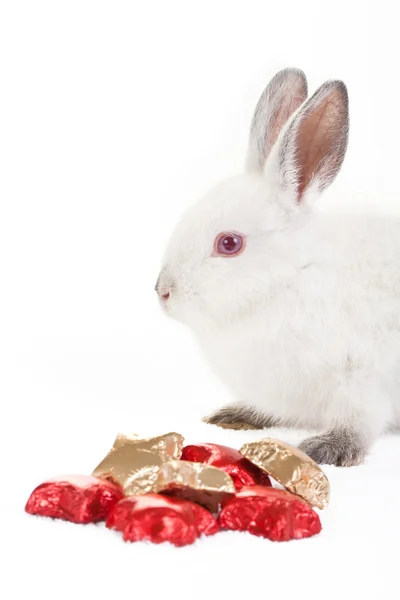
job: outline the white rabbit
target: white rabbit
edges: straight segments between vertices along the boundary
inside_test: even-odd
[[[233,425],[242,421],[260,428],[278,424],[316,429],[323,432],[303,441],[300,447],[318,462],[346,466],[360,464],[379,433],[400,425],[400,222],[389,218],[329,214],[314,208],[315,201],[336,176],[344,158],[348,135],[348,99],[345,85],[339,81],[326,81],[308,101],[306,78],[300,70],[286,69],[274,77],[261,96],[252,122],[246,172],[219,185],[183,216],[168,246],[163,267],[156,287],[165,311],[188,324],[195,332],[211,366],[231,390],[236,404],[223,408],[206,419],[208,423]]]

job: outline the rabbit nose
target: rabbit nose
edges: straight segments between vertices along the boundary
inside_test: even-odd
[[[166,281],[162,281],[162,275],[160,275],[156,283],[155,288],[156,291],[161,299],[165,302],[169,299],[171,291],[173,286],[172,285],[168,285]]]
[[[164,288],[160,289],[161,288],[157,289],[157,294],[158,292],[159,297],[163,302],[167,302],[170,296],[170,291]]]

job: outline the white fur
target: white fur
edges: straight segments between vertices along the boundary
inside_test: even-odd
[[[165,309],[169,314],[185,322],[195,331],[210,365],[230,389],[235,400],[288,423],[319,429],[349,427],[359,433],[368,445],[385,429],[400,425],[400,221],[380,217],[337,215],[321,212],[313,205],[321,185],[314,177],[301,203],[294,201],[292,188],[282,185],[281,158],[286,133],[302,112],[288,122],[268,158],[264,170],[235,177],[219,185],[183,216],[168,247],[160,280],[160,290],[172,291]],[[243,253],[235,257],[212,256],[214,238],[222,231],[236,231],[246,235],[246,247]]]

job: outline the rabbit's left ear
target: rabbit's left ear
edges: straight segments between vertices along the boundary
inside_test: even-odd
[[[277,140],[282,129],[288,120],[307,98],[307,83],[305,75],[300,69],[288,68],[277,73],[269,83],[262,94],[257,104],[251,126],[247,162],[246,166],[248,171],[262,171],[272,148]]]
[[[348,139],[349,122],[347,89],[344,83],[340,81],[328,81],[319,88],[315,93],[300,109],[286,128],[266,165],[265,172],[277,178],[280,189],[288,193],[294,203],[302,201],[307,192],[319,193],[332,183],[340,169],[345,155]]]

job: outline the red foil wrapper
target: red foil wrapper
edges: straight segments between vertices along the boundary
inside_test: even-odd
[[[273,541],[285,541],[313,536],[321,531],[321,524],[318,514],[307,504],[289,492],[271,487],[257,486],[244,488],[226,503],[219,516],[218,521],[221,529],[247,531],[253,535],[265,537]]]
[[[182,460],[203,463],[216,467],[226,472],[232,477],[236,490],[241,490],[243,487],[257,485],[271,486],[270,480],[267,474],[258,467],[252,463],[236,450],[222,445],[207,443],[193,445],[189,445],[183,448],[181,458]]]
[[[201,535],[213,535],[220,529],[212,514],[202,507],[190,501],[151,493],[140,496],[133,496],[120,501],[109,514],[106,523],[106,527],[123,532],[123,539],[130,542],[145,540],[155,543],[169,542],[177,546],[192,544]]]
[[[106,519],[110,511],[123,497],[123,493],[121,489],[109,482],[90,476],[74,475],[55,478],[39,485],[32,493],[25,507],[26,512],[30,514],[62,519],[76,523],[83,524],[98,522]]]

